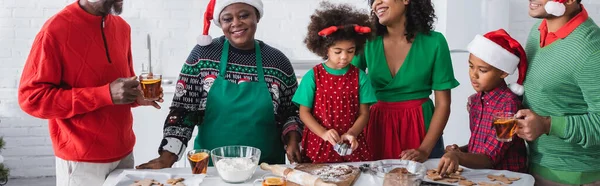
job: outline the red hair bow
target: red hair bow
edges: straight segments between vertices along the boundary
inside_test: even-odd
[[[319,36],[321,36],[325,37],[330,35],[335,32],[339,29],[344,28],[344,26],[331,26],[324,29],[323,29],[319,32],[318,33]],[[357,25],[353,25],[354,27],[355,32],[356,32],[360,34],[370,33],[371,31],[372,30],[368,27],[361,26]]]

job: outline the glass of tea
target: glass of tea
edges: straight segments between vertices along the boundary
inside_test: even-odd
[[[279,176],[272,174],[267,174],[263,176],[261,177],[263,178],[255,180],[253,185],[255,186],[260,183],[263,186],[286,186],[286,181],[285,177]]]
[[[506,112],[498,112],[493,114],[493,127],[495,128],[496,134],[496,138],[498,141],[505,142],[511,142],[514,134],[515,134],[515,130],[517,121],[514,113]]]
[[[161,86],[162,82],[162,75],[158,74],[156,74],[142,73],[139,78],[143,93],[144,98],[150,100],[158,100],[162,94],[162,90]]]
[[[193,175],[194,174],[206,174],[209,161],[210,151],[205,149],[196,149],[188,151],[187,156],[191,166]]]

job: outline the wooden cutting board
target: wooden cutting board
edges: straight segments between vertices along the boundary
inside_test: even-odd
[[[347,165],[335,165],[313,164],[300,164],[294,168],[294,169],[309,173],[314,175],[323,176],[323,174],[331,173],[335,175],[342,175],[340,176],[326,176],[324,180],[325,182],[330,183],[336,184],[338,186],[352,186],[356,180],[357,180],[361,173],[358,167]],[[288,182],[287,186],[301,186],[292,182]],[[339,170],[344,169],[345,171]]]

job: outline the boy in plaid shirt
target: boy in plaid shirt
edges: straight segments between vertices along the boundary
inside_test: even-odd
[[[524,50],[519,43],[508,35],[505,30],[501,29],[483,35],[477,35],[468,47],[470,53],[469,60],[469,72],[472,86],[478,92],[469,97],[467,108],[470,115],[470,124],[471,136],[467,146],[460,147],[455,144],[446,147],[446,154],[441,158],[438,168],[441,174],[455,172],[460,165],[470,168],[479,169],[491,169],[506,170],[525,173],[527,169],[527,154],[524,140],[514,135],[511,142],[501,142],[496,139],[496,134],[493,124],[493,113],[504,112],[516,113],[521,107],[519,96],[523,94],[523,82],[527,65],[527,60]],[[507,85],[504,80],[508,75],[513,73],[518,67],[519,77],[516,84]]]

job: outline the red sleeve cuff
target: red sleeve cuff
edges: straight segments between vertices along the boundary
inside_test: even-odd
[[[102,105],[114,105],[111,94],[110,89],[110,84],[106,84],[106,85],[99,87],[99,91],[96,92],[98,99],[99,104]]]

